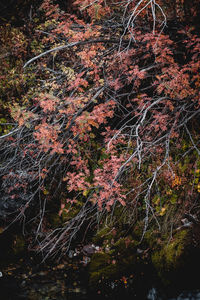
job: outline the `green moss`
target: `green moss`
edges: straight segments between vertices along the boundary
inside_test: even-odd
[[[113,233],[113,229],[110,227],[106,226],[104,227],[100,230],[97,233],[93,238],[93,242],[98,245],[102,245],[104,241],[104,240],[109,241],[114,237]]]
[[[133,228],[133,237],[134,235],[135,239],[140,240],[142,236],[144,227],[144,222],[142,221],[137,221]]]
[[[122,277],[133,272],[140,262],[136,253],[136,248],[132,239],[130,235],[125,238],[121,238],[111,245],[110,244],[110,249],[108,253],[95,253],[92,258],[89,269],[90,275],[90,285],[96,287],[100,282],[107,281],[111,281],[114,279],[118,280]]]
[[[190,244],[190,231],[185,229],[185,230],[180,231],[175,234],[171,242],[163,244],[160,249],[154,251],[152,255],[152,262],[158,273],[160,277],[165,278],[169,277],[173,272],[174,276],[179,270],[184,263],[184,259],[186,251],[187,246]]]
[[[144,236],[144,241],[147,245],[147,246],[151,248],[151,249],[155,247],[158,247],[159,243],[158,234],[152,227],[151,229],[147,230]]]
[[[95,288],[101,281],[111,281],[113,279],[117,278],[118,270],[117,266],[115,265],[109,265],[96,272],[92,272],[90,275],[89,285]]]
[[[89,280],[90,285],[94,287],[97,286],[100,281],[105,280],[110,280],[116,277],[117,273],[118,273],[118,269],[117,265],[112,263],[112,256],[106,253],[95,253],[92,257],[92,258],[89,269],[90,277],[90,282]]]
[[[185,246],[187,241],[187,237],[188,231],[186,230],[182,231],[180,231],[176,236],[174,240],[168,246],[163,249],[165,249],[166,257],[166,261],[169,266],[173,267],[175,262],[175,264],[177,264],[181,256],[184,252]]]
[[[114,244],[114,248],[119,251],[123,251],[125,248],[125,238],[121,238]]]
[[[117,255],[121,255],[121,256],[125,254],[127,255],[125,256],[130,255],[133,253],[133,247],[134,249],[133,244],[132,238],[133,237],[129,236],[125,238],[121,238],[113,245],[114,253]]]
[[[90,265],[90,272],[94,272],[99,269],[102,268],[106,267],[110,262],[110,260],[111,258],[109,254],[105,253],[95,253],[92,257],[92,259]]]

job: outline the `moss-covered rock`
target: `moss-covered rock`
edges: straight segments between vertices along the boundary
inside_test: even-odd
[[[190,236],[190,231],[189,229],[185,229],[176,233],[173,238],[170,242],[165,241],[161,246],[152,253],[152,262],[158,273],[158,274],[162,279],[165,283],[167,283],[178,273],[185,262],[184,258],[186,257],[186,252],[187,248],[190,244],[191,241]]]
[[[111,280],[117,277],[118,271],[117,265],[112,262],[112,258],[110,254],[104,253],[95,253],[92,258],[89,269],[90,277],[90,283],[89,281],[90,286],[94,288],[103,280]]]
[[[115,228],[111,228],[110,226],[106,226],[104,227],[100,230],[97,233],[93,238],[93,240],[94,244],[101,245],[106,242],[112,242],[110,241],[114,238],[115,234]]]
[[[132,274],[136,274],[142,271],[144,265],[147,264],[147,256],[145,250],[142,254],[137,252],[138,242],[134,241],[131,235],[127,235],[129,236],[118,238],[120,239],[115,238],[115,241],[112,237],[110,244],[108,239],[106,240],[107,244],[102,248],[102,252],[96,253],[92,256],[91,262],[89,267],[90,281],[90,287],[95,288],[101,283],[106,282],[110,282],[113,280],[119,281],[122,277],[131,275]]]
[[[140,273],[145,272],[144,270],[155,269],[158,275],[160,276],[164,283],[169,283],[169,281],[174,279],[181,271],[185,263],[185,260],[191,248],[191,227],[174,232],[173,238],[169,239],[169,233],[163,234],[153,225],[146,231],[143,239],[141,240],[144,224],[141,222],[137,222],[125,235],[123,229],[115,223],[115,227],[109,226],[102,227],[102,228],[95,236],[93,240],[95,244],[101,245],[101,253],[95,253],[92,257],[89,269],[90,281],[91,286],[96,287],[100,282],[118,280],[124,276],[128,276],[133,273],[135,277]]]

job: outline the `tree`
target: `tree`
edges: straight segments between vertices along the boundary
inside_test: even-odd
[[[45,239],[40,243],[39,250],[46,250],[47,255],[68,250],[75,235],[85,223],[100,222],[106,214],[111,219],[117,207],[123,207],[122,211],[127,215],[130,223],[134,222],[138,213],[144,221],[144,235],[152,219],[157,223],[158,229],[162,229],[162,219],[172,204],[178,207],[177,213],[173,214],[168,225],[176,227],[185,211],[191,213],[191,204],[196,213],[196,200],[199,192],[199,153],[198,118],[200,110],[199,103],[199,58],[200,41],[196,27],[192,24],[183,24],[183,20],[189,10],[194,14],[193,9],[187,1],[176,2],[173,9],[173,18],[176,17],[176,27],[170,30],[170,23],[175,24],[167,15],[168,8],[173,1],[127,1],[124,7],[117,1],[74,1],[69,14],[61,11],[59,7],[50,0],[43,0],[39,13],[45,15],[44,21],[33,28],[36,43],[40,50],[24,64],[24,76],[34,74],[34,85],[28,88],[23,101],[14,104],[10,109],[12,118],[18,124],[16,128],[1,136],[2,159],[1,172],[5,204],[21,198],[17,218],[25,218],[31,206],[35,205],[39,211],[34,220],[38,221],[37,234],[43,230],[46,206],[49,201],[61,201],[59,215],[67,221],[62,228],[47,231]],[[167,28],[167,18],[171,20]],[[179,11],[183,7],[184,15]]]

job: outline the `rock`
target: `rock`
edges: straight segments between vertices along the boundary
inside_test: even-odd
[[[177,232],[176,233],[173,237],[173,238],[170,242],[168,241],[163,242],[161,246],[156,248],[152,253],[152,262],[154,266],[157,271],[159,276],[164,283],[167,284],[174,278],[171,277],[176,277],[179,272],[184,265],[186,256],[187,248],[192,246],[191,245],[191,233],[189,229],[184,229]]]
[[[96,249],[94,244],[90,244],[92,245],[85,245],[82,250],[82,251],[84,254],[85,255],[90,256],[95,253]]]

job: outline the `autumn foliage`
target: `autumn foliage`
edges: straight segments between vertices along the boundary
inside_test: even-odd
[[[139,214],[144,221],[144,234],[152,218],[161,229],[161,219],[171,204],[184,207],[172,221],[176,224],[184,211],[188,211],[199,193],[199,121],[200,105],[199,96],[200,78],[199,74],[200,64],[199,60],[200,40],[195,25],[186,25],[180,22],[184,15],[180,13],[181,5],[174,8],[174,31],[167,27],[167,14],[162,1],[128,1],[123,7],[120,1],[73,1],[68,12],[61,11],[59,5],[50,0],[43,0],[41,6],[35,10],[31,28],[33,36],[32,43],[21,32],[16,34],[11,46],[18,60],[14,72],[18,72],[19,76],[13,94],[18,91],[20,99],[11,101],[6,109],[10,120],[16,124],[1,136],[1,163],[2,185],[6,200],[19,198],[23,200],[17,212],[18,218],[24,217],[29,208],[35,205],[39,211],[34,221],[37,225],[37,234],[43,230],[46,206],[52,199],[59,204],[58,215],[66,221],[61,230],[48,230],[40,248],[50,254],[60,249],[69,249],[73,237],[83,224],[89,220],[97,223],[105,215],[113,215],[115,208],[120,206],[128,215],[131,224]],[[7,89],[0,84],[1,89],[4,93],[11,88],[7,82]],[[4,57],[1,63],[5,67],[10,62]],[[38,22],[38,15],[42,15],[42,22]],[[14,75],[10,69],[10,79]],[[71,211],[76,211],[72,218]],[[0,80],[6,76],[2,73]],[[188,5],[187,12],[191,9]]]

